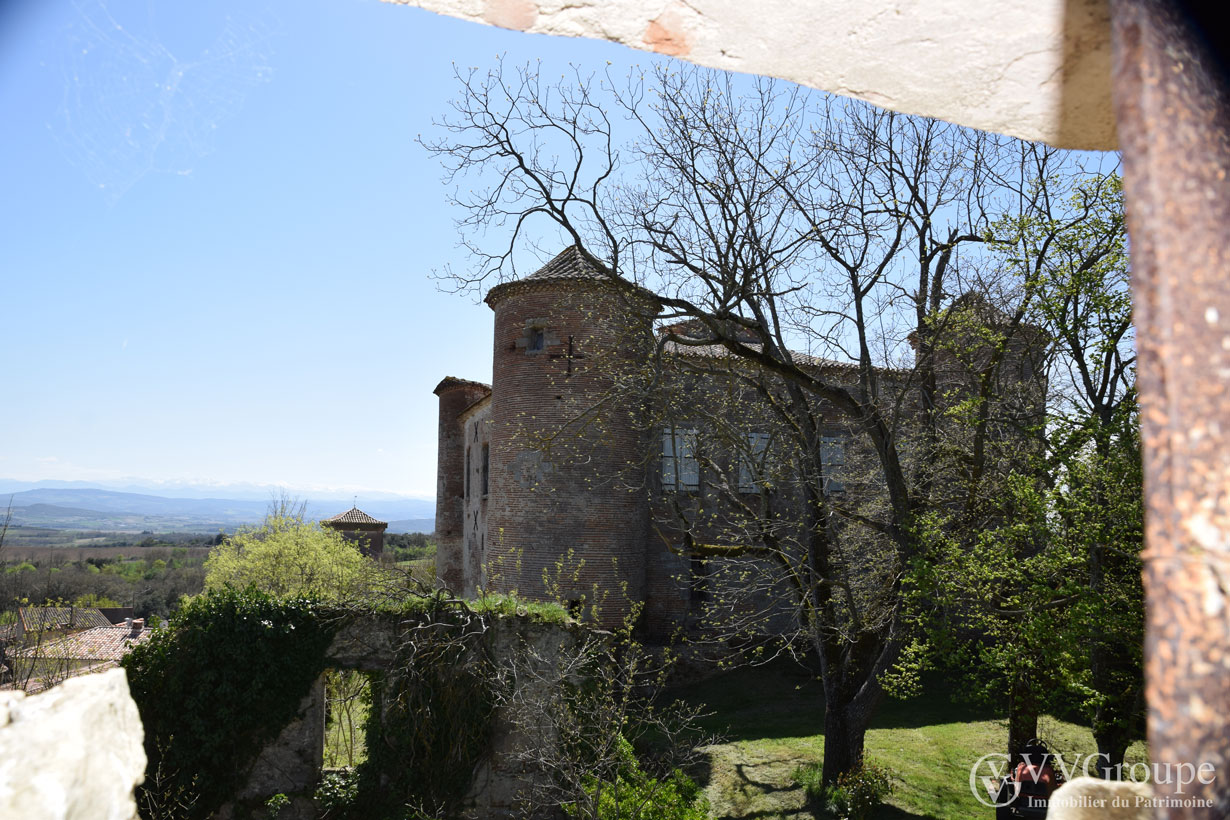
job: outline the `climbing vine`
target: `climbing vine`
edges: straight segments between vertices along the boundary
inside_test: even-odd
[[[490,740],[504,674],[492,659],[491,626],[507,615],[531,622],[566,622],[563,608],[496,598],[474,603],[457,600],[445,592],[418,593],[345,608],[304,598],[278,599],[251,587],[241,591],[227,586],[186,601],[168,625],[125,658],[130,687],[144,722],[149,763],[138,801],[145,820],[194,820],[209,817],[243,790],[257,756],[298,713],[300,703],[326,669],[328,648],[342,625],[355,617],[395,622],[396,648],[388,670],[373,677],[366,731],[367,759],[354,770],[323,777],[315,798],[324,818],[405,818],[451,813],[463,798]],[[276,813],[287,800],[287,795],[272,795],[259,809]]]
[[[411,628],[399,648],[392,670],[372,685],[384,710],[371,709],[366,729],[369,758],[357,768],[357,791],[350,816],[356,818],[448,815],[465,795],[476,766],[490,742],[499,676],[488,652],[488,619],[465,610],[451,610]]]
[[[324,669],[326,651],[336,629],[338,619],[309,599],[277,599],[256,590],[224,588],[188,600],[165,629],[157,630],[148,642],[137,647],[122,661],[146,731],[147,777],[139,801],[144,818],[180,817],[190,820],[208,817],[242,788],[244,775],[259,752],[297,714],[299,703]]]

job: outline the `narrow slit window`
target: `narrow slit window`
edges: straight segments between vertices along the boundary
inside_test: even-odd
[[[490,468],[489,445],[483,443],[482,450],[482,493],[485,497],[489,492],[489,480]]]

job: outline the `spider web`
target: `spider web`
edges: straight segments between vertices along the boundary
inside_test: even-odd
[[[239,21],[228,16],[218,21],[218,33],[209,45],[188,56],[175,53],[159,38],[152,21],[152,5],[147,7],[144,21],[134,14],[114,15],[105,0],[75,4],[75,17],[67,28],[63,61],[64,95],[50,130],[66,156],[113,204],[146,175],[153,173],[191,174],[195,162],[211,152],[218,127],[237,113],[250,89],[271,79],[270,44],[274,27],[267,21]]]

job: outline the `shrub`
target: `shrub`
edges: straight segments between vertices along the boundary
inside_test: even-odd
[[[613,778],[608,779],[590,778],[584,789],[589,801],[564,804],[563,809],[569,817],[587,820],[707,820],[709,806],[700,789],[694,781],[677,768],[660,780],[643,771],[629,742],[621,737],[618,743],[618,756],[622,762]]]
[[[864,761],[838,777],[835,784],[825,787],[822,782],[822,766],[818,763],[807,764],[798,768],[794,774],[795,782],[804,788],[810,804],[818,810],[818,815],[843,820],[866,820],[892,791],[892,774],[888,769],[871,762]]]
[[[358,778],[353,768],[327,772],[322,778],[314,795],[314,799],[321,813],[320,816],[326,820],[345,817],[349,814],[357,796],[358,788]]]

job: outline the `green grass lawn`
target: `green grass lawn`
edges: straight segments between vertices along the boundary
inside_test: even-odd
[[[793,784],[793,771],[801,764],[823,759],[823,702],[818,683],[796,666],[777,664],[768,667],[740,669],[673,693],[690,702],[705,704],[710,714],[704,719],[704,729],[723,735],[726,742],[707,748],[708,770],[700,773],[716,818],[806,818],[803,791]],[[952,702],[942,682],[934,681],[922,697],[906,701],[886,699],[878,711],[866,739],[866,757],[894,771],[894,793],[876,817],[897,820],[916,818],[992,820],[994,811],[979,804],[969,789],[970,766],[982,755],[1005,750],[1007,731],[1003,717]],[[1066,760],[1097,751],[1091,732],[1086,728],[1045,716],[1038,727],[1042,738]],[[1143,742],[1129,749],[1128,762],[1146,760]]]

